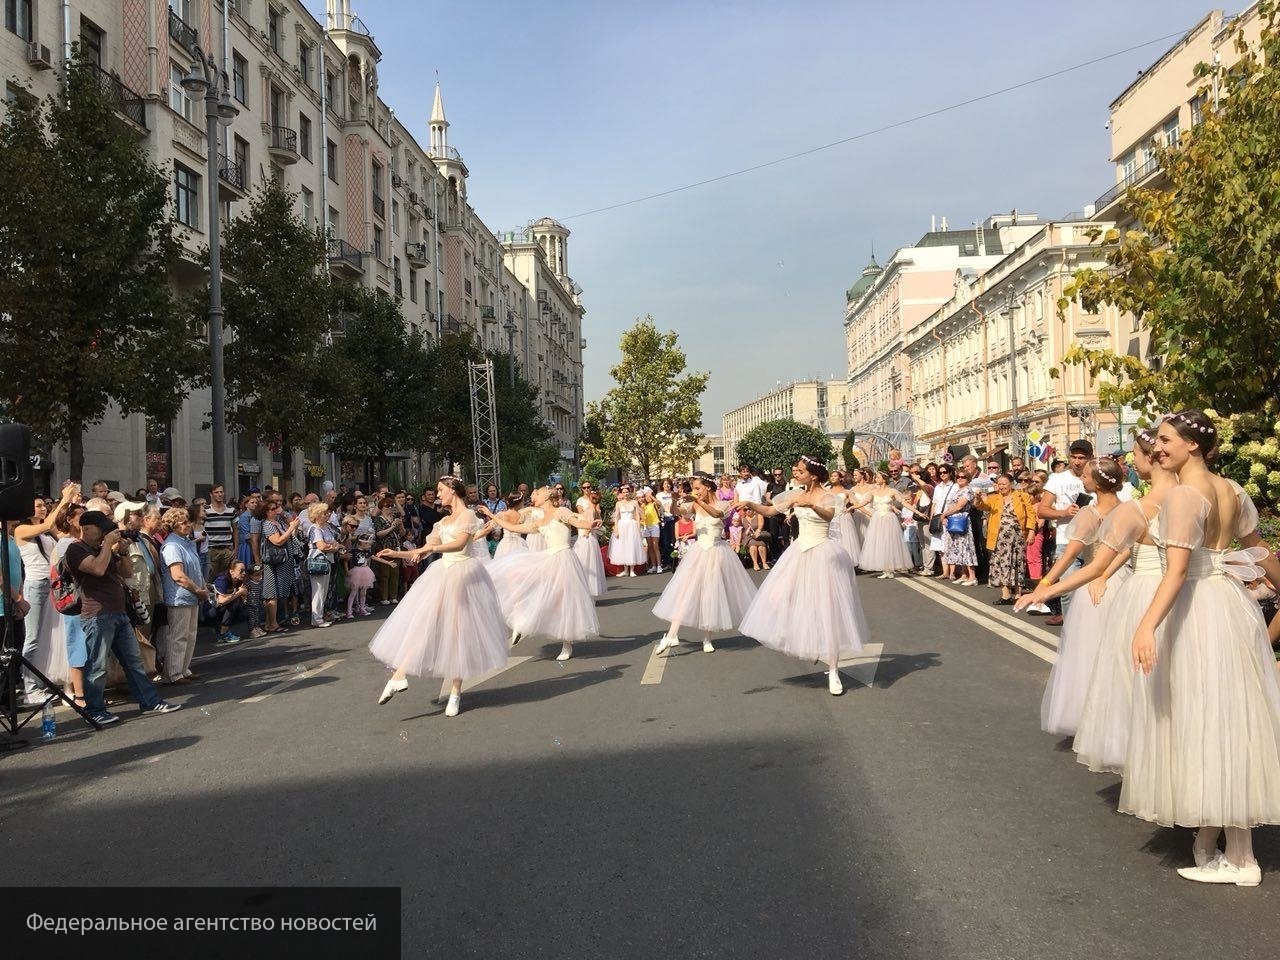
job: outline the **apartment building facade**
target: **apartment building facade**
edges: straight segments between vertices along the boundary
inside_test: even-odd
[[[851,427],[851,414],[848,382],[838,379],[814,379],[779,385],[776,389],[725,413],[722,418],[722,430],[719,439],[723,447],[722,459],[733,470],[737,465],[737,443],[753,428],[771,420],[792,419],[815,428],[836,440],[842,439]],[[770,467],[774,465],[752,465],[758,467]]]
[[[468,333],[487,349],[516,349],[526,378],[540,386],[540,409],[562,452],[574,450],[582,421],[580,390],[553,395],[542,385],[581,380],[581,346],[546,363],[545,340],[564,338],[507,264],[507,250],[466,199],[468,171],[457,148],[450,145],[441,92],[436,86],[425,146],[378,94],[381,51],[368,27],[352,13],[349,0],[329,0],[323,25],[297,0],[10,0],[0,38],[0,66],[11,98],[23,82],[38,97],[55,92],[60,65],[77,42],[95,61],[100,78],[115,94],[121,115],[172,178],[173,215],[184,237],[184,254],[171,279],[178,292],[193,290],[206,282],[198,251],[207,241],[208,188],[216,188],[223,222],[247,211],[249,193],[266,177],[276,175],[298,195],[298,214],[327,234],[330,274],[399,297],[406,320],[431,337]],[[153,478],[191,492],[207,486],[212,468],[208,390],[192,392],[175,421],[149,429],[144,419],[109,413],[85,438],[86,474],[129,489]],[[247,437],[227,438],[228,483],[241,488],[264,483],[314,489],[324,479],[354,479],[363,465],[341,461],[336,450],[298,450],[293,477],[282,477],[279,454]],[[236,115],[219,128],[216,185],[208,185],[204,106],[180,82],[204,54],[224,69]],[[548,280],[575,309],[575,329],[581,342],[580,288],[553,272]],[[46,483],[68,476],[66,451],[45,451]],[[417,481],[427,468],[424,457],[404,452],[403,478]]]

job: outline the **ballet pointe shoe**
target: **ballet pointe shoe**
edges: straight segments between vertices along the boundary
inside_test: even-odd
[[[460,711],[460,694],[450,694],[444,714],[447,717],[456,717]]]
[[[666,635],[658,642],[655,653],[659,655],[663,654],[667,651],[676,648],[679,643],[678,636]]]
[[[519,633],[515,630],[512,630],[510,637],[510,648],[516,646],[521,638]]]
[[[556,660],[561,662],[569,660],[572,657],[573,647],[572,643],[567,642],[562,644],[562,648]]]
[[[407,679],[403,678],[397,680],[393,678],[387,682],[378,700],[378,705],[383,705],[389,702],[396,693],[403,692],[408,688]]]
[[[708,639],[704,639],[702,647],[704,653],[710,653],[715,652],[715,648],[712,642]]]
[[[838,669],[832,669],[828,671],[829,687],[829,692],[834,696],[839,696],[843,694],[844,690]]]

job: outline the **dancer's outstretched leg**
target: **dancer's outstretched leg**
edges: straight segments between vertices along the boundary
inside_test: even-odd
[[[390,701],[395,694],[407,690],[408,686],[405,669],[399,668],[393,674],[391,678],[387,683],[378,701],[379,705],[383,705]]]

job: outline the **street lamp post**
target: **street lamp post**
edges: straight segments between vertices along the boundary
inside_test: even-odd
[[[211,53],[207,55],[196,45],[192,69],[181,82],[184,89],[196,96],[204,95],[206,116],[207,190],[208,194],[210,287],[208,321],[211,356],[211,409],[213,453],[213,484],[220,486],[225,483],[225,387],[224,381],[220,254],[220,211],[218,201],[219,126],[230,124],[239,111],[230,98],[225,79]]]

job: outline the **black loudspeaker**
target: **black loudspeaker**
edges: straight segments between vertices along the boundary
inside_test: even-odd
[[[31,431],[27,425],[15,423],[0,423],[0,521],[24,521],[30,518],[35,494],[33,470],[31,458]]]

